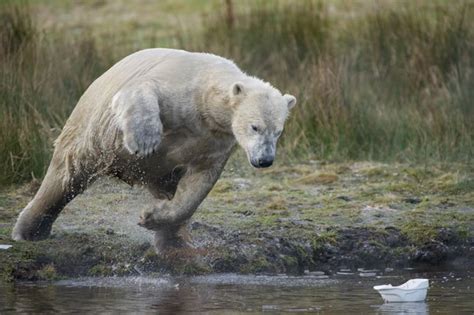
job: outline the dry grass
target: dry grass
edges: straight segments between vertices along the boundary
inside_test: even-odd
[[[298,184],[309,185],[326,184],[330,184],[338,180],[338,176],[336,174],[328,173],[321,173],[317,172],[312,174],[298,178],[298,179],[294,180],[294,183]]]
[[[280,157],[303,159],[406,161],[412,162],[443,161],[467,163],[473,159],[474,91],[473,4],[469,1],[450,3],[439,1],[405,2],[403,6],[386,1],[350,5],[346,2],[304,1],[234,1],[234,15],[231,23],[222,2],[211,1],[199,12],[203,2],[162,2],[153,9],[143,2],[105,1],[86,2],[31,2],[31,8],[24,2],[8,2],[0,4],[0,185],[7,185],[42,176],[51,154],[51,144],[79,97],[92,81],[121,57],[141,48],[164,46],[211,52],[233,59],[246,71],[264,78],[283,90],[295,94],[300,100],[289,121],[280,146]],[[31,16],[39,16],[42,24],[38,26]]]

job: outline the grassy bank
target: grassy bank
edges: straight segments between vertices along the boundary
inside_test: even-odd
[[[52,143],[81,94],[93,80],[120,58],[138,49],[164,46],[211,52],[233,59],[247,72],[264,78],[283,90],[296,95],[300,101],[289,121],[280,146],[280,158],[293,159],[368,160],[435,163],[440,162],[467,163],[473,159],[474,115],[473,96],[474,76],[474,6],[469,0],[452,3],[437,1],[404,2],[404,6],[387,1],[349,5],[343,2],[305,1],[234,1],[231,10],[221,2],[174,2],[164,1],[152,8],[145,2],[102,1],[78,3],[42,1],[27,3],[7,2],[0,5],[0,185],[7,185],[43,176],[51,153]],[[125,15],[124,11],[141,13]]]
[[[31,199],[35,186],[26,186],[0,193],[0,244],[13,244],[12,248],[0,251],[0,280],[30,280],[85,276],[135,275],[159,272],[182,274],[217,272],[302,274],[305,270],[333,273],[343,268],[357,272],[358,268],[391,268],[416,267],[423,264],[452,268],[472,268],[474,236],[474,186],[472,170],[460,165],[428,168],[403,164],[359,163],[322,164],[313,162],[304,164],[279,164],[275,169],[257,172],[249,167],[227,168],[223,176],[192,218],[189,227],[196,249],[172,252],[167,256],[158,256],[150,244],[152,233],[136,225],[141,210],[153,204],[152,198],[146,190],[129,187],[122,183],[108,180],[99,182],[69,204],[55,223],[52,238],[38,242],[11,242],[10,235],[13,223],[19,211]]]

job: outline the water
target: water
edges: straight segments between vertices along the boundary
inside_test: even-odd
[[[417,273],[368,277],[356,275],[290,277],[286,276],[242,276],[230,274],[180,278],[164,277],[95,278],[61,281],[53,283],[28,283],[14,284],[0,287],[0,313],[16,312],[29,313],[51,313],[76,312],[81,314],[88,313],[119,313],[123,312],[173,314],[187,313],[222,314],[261,313],[316,313],[351,314],[474,314],[474,279],[469,272],[456,273],[441,272],[437,273]],[[372,289],[372,285],[390,283],[397,285],[414,277],[425,277],[431,280],[427,302],[411,303],[390,303],[384,304],[376,291]]]

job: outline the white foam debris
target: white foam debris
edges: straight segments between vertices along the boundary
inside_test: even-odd
[[[387,302],[417,302],[426,300],[427,291],[429,287],[429,279],[412,279],[401,285],[397,286],[387,285],[382,285],[374,286],[374,289],[378,291],[386,303]]]

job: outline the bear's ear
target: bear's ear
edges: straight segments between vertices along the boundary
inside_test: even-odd
[[[287,103],[288,107],[288,109],[292,109],[296,104],[296,98],[294,96],[287,94],[286,94],[282,97],[284,97]]]
[[[235,82],[232,86],[231,91],[231,95],[234,96],[242,94],[244,92],[244,88],[243,83],[239,82]]]

